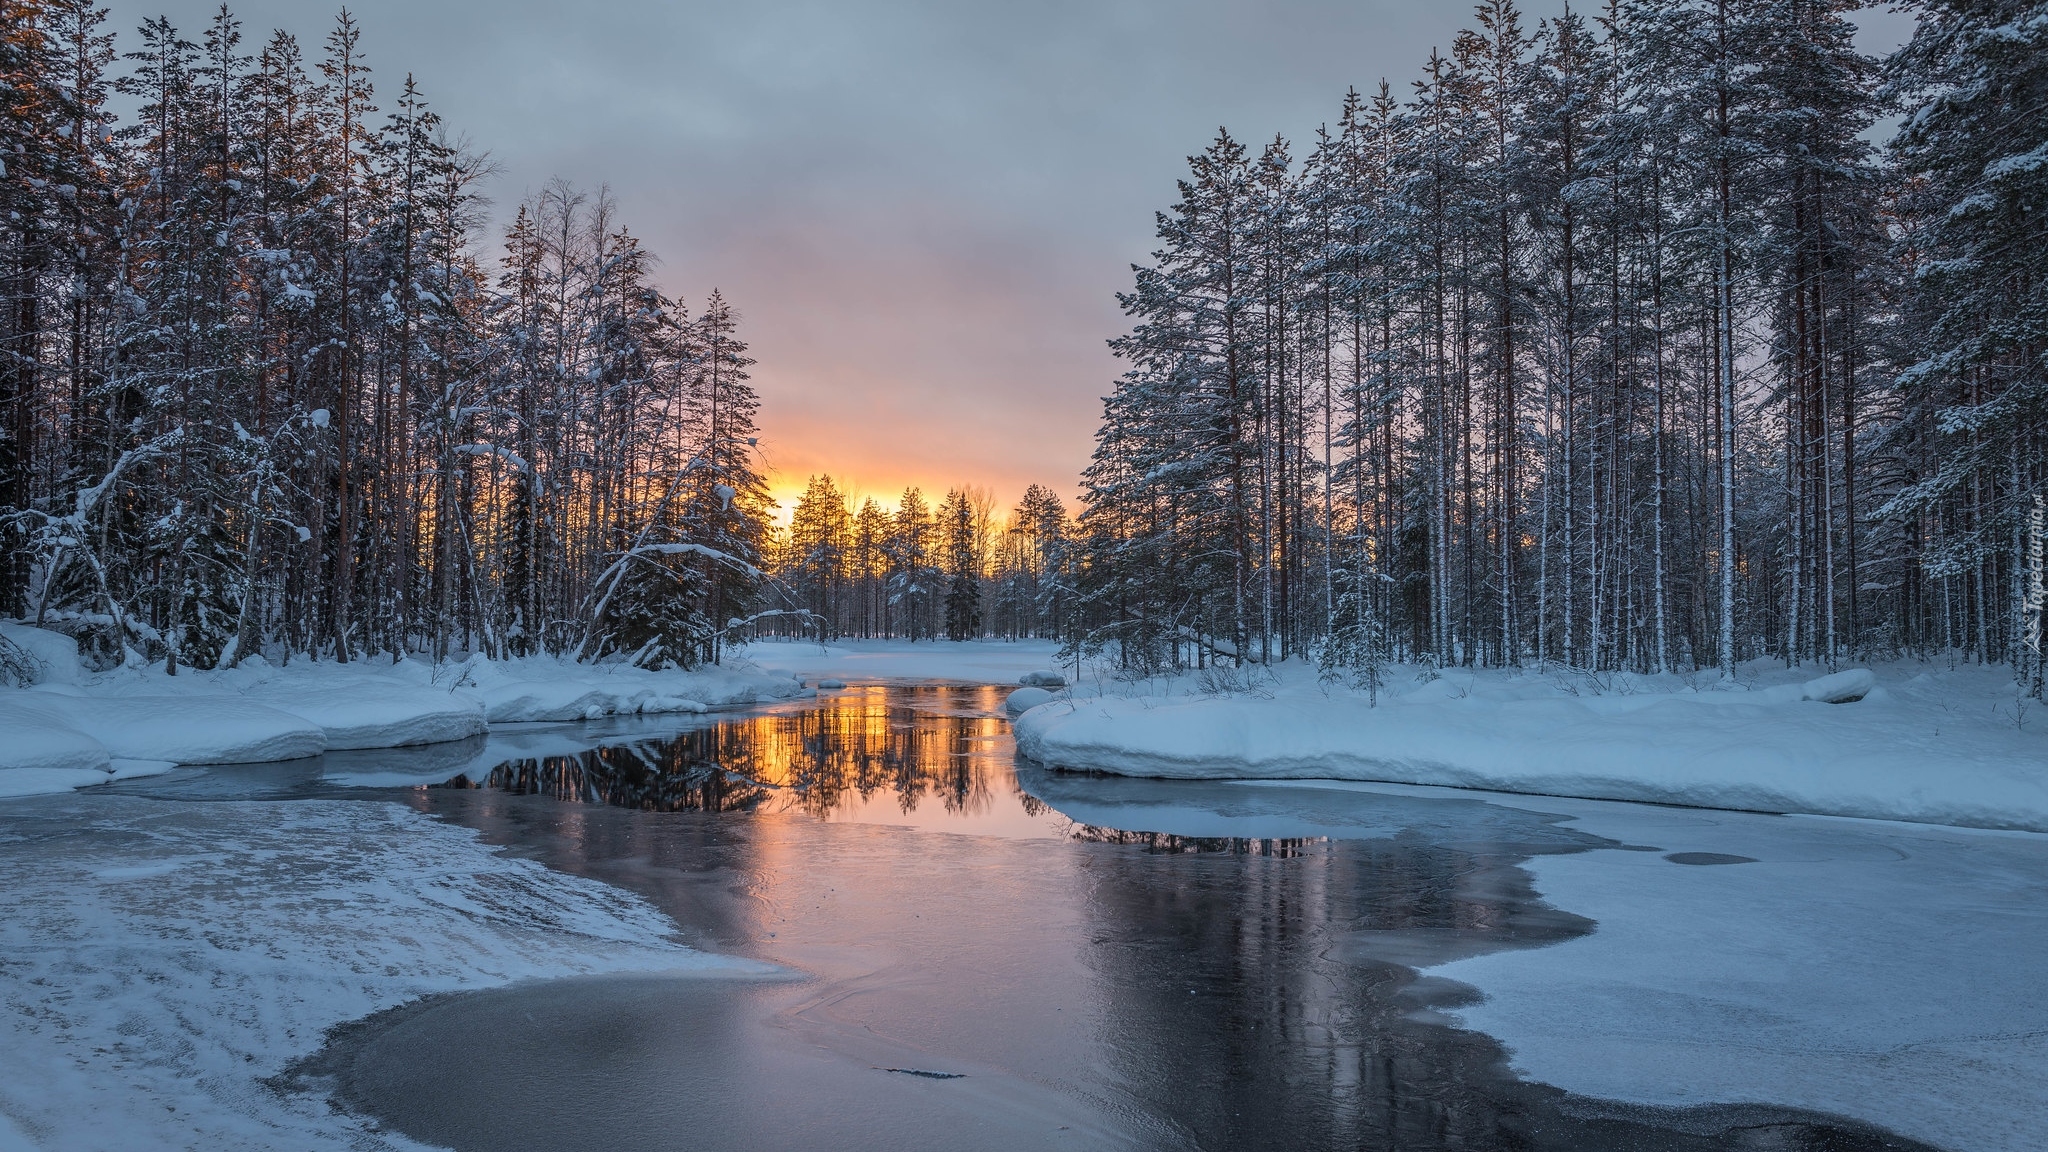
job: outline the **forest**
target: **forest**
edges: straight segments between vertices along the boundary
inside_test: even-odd
[[[379,96],[346,13],[310,55],[285,31],[251,47],[225,7],[193,41],[154,19],[122,50],[89,0],[5,0],[0,169],[0,613],[75,632],[100,658],[208,668],[250,657],[553,653],[690,666],[755,633],[933,638],[1053,636],[1135,673],[1303,657],[1364,684],[1393,662],[1660,672],[1911,656],[2006,663],[2039,695],[2037,513],[2048,479],[2048,8],[2005,0],[1923,2],[1910,43],[1883,60],[1858,52],[1853,5],[1835,0],[1623,0],[1534,20],[1495,0],[1411,81],[1347,92],[1308,141],[1217,134],[1190,164],[1121,303],[1130,321],[1076,508],[1036,484],[1006,513],[971,485],[885,507],[814,475],[786,530],[773,525],[738,314],[714,290],[694,310],[664,296],[606,191],[551,182],[493,230],[482,192],[491,163],[442,123],[410,75]]]
[[[734,309],[714,291],[692,312],[654,287],[651,260],[606,195],[556,180],[521,204],[488,256],[481,188],[490,163],[443,124],[411,75],[377,93],[355,21],[344,11],[311,58],[287,31],[250,46],[225,5],[194,42],[155,18],[121,51],[91,0],[0,0],[0,101],[0,424],[0,613],[72,632],[101,663],[140,660],[211,669],[250,657],[563,653],[591,659],[622,652],[653,666],[711,660],[757,604],[768,501],[757,463],[756,401]]]
[[[1906,655],[2007,663],[2039,695],[2039,566],[2029,528],[2048,479],[2048,9],[2039,4],[1937,0],[1919,5],[1911,42],[1884,61],[1857,52],[1852,4],[1833,0],[1623,0],[1530,23],[1510,0],[1493,0],[1407,87],[1347,92],[1329,124],[1303,145],[1219,134],[1190,163],[1174,204],[1158,216],[1158,249],[1121,299],[1131,327],[1113,343],[1127,370],[1107,399],[1072,544],[1081,643],[1136,671],[1312,656],[1332,675],[1370,680],[1389,661],[1647,671],[1723,668],[1763,656],[1797,664]]]
[[[1044,485],[1031,484],[1005,518],[997,519],[993,495],[973,486],[953,487],[935,509],[917,487],[905,489],[892,511],[866,496],[856,511],[829,475],[812,476],[793,509],[790,525],[769,544],[770,594],[788,614],[760,621],[759,630],[801,636],[967,640],[975,638],[1072,638],[1079,635],[1070,517],[1060,495]]]

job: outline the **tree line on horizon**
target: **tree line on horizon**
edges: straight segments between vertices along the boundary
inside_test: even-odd
[[[250,48],[224,5],[194,43],[161,18],[147,21],[123,54],[92,0],[0,0],[0,565],[0,614],[70,631],[102,662],[141,659],[210,669],[262,653],[347,659],[403,653],[625,655],[650,666],[710,661],[757,607],[770,501],[754,460],[757,402],[735,310],[715,291],[693,312],[654,287],[650,254],[623,224],[609,195],[555,180],[526,199],[500,235],[487,237],[481,186],[490,164],[443,125],[410,75],[379,106],[354,20],[343,11],[312,62],[288,31]],[[138,112],[119,124],[108,105],[118,95]]]
[[[1304,656],[1366,684],[1390,661],[1665,672],[1770,657],[1800,665],[1906,653],[2009,662],[2038,695],[2042,660],[2024,642],[2029,514],[2048,478],[2048,5],[2007,0],[1923,0],[1912,41],[1884,61],[1857,52],[1849,0],[1612,0],[1590,17],[1572,9],[1529,28],[1512,0],[1486,0],[1447,54],[1433,53],[1407,93],[1353,91],[1302,152],[1282,137],[1251,147],[1224,129],[1190,164],[1174,205],[1158,215],[1158,249],[1120,299],[1132,326],[1111,345],[1127,368],[1106,400],[1074,535],[1080,644],[1138,672]],[[1869,141],[1885,116],[1902,122],[1883,146]]]
[[[830,475],[813,475],[794,506],[789,526],[776,534],[768,549],[771,597],[791,615],[764,623],[763,631],[822,638],[997,639],[1064,638],[1072,633],[1072,554],[1069,544],[1070,520],[1062,499],[1048,487],[1031,483],[1006,517],[998,520],[994,495],[972,485],[951,487],[935,509],[918,487],[906,488],[892,511],[868,496],[855,508]]]

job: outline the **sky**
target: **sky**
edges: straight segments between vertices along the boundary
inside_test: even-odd
[[[1115,296],[1151,249],[1155,213],[1173,200],[1175,180],[1221,125],[1255,144],[1278,132],[1302,143],[1333,116],[1347,86],[1368,90],[1386,76],[1403,93],[1433,46],[1448,47],[1469,6],[1389,0],[744,0],[583,0],[362,0],[352,6],[380,94],[394,92],[411,71],[438,112],[498,166],[489,192],[501,216],[556,174],[587,188],[609,185],[625,223],[659,257],[662,288],[697,306],[715,286],[739,309],[762,401],[762,456],[778,498],[788,501],[816,471],[889,503],[904,486],[980,485],[1008,503],[1034,480],[1072,497],[1117,366],[1104,344],[1123,327]],[[304,0],[246,0],[233,6],[252,48],[277,27],[296,33],[313,61],[334,13]],[[139,20],[162,12],[195,40],[218,0],[112,0],[112,22],[128,44]],[[1896,40],[1901,17],[1876,13],[1873,41]],[[1529,27],[1559,4],[1531,3]]]

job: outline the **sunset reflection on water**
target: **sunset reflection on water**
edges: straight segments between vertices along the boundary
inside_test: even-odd
[[[922,826],[980,834],[1039,837],[1063,837],[1072,824],[1019,791],[1010,764],[1012,745],[1000,708],[1008,690],[995,686],[865,686],[825,694],[805,706],[724,717],[696,730],[622,740],[577,754],[507,761],[480,779],[460,775],[446,785],[550,796],[559,800],[670,812],[801,812],[822,820]]]
[[[1312,841],[1185,837],[1138,829],[1105,829],[1077,823],[1023,789],[1016,775],[1014,745],[1001,706],[1011,688],[999,686],[869,684],[821,694],[817,700],[757,713],[734,713],[684,731],[617,739],[577,753],[505,761],[481,777],[460,774],[439,787],[480,789],[656,812],[743,813],[800,813],[824,821],[908,826],[973,835],[1080,840],[1137,847],[1149,852],[1227,852],[1293,857]]]

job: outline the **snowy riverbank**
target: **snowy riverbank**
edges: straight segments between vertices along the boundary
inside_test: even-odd
[[[390,804],[344,801],[185,803],[98,796],[42,798],[0,809],[0,884],[9,894],[9,913],[0,924],[0,1083],[0,1147],[56,1150],[125,1148],[316,1149],[417,1148],[330,1108],[322,1091],[280,1092],[265,1081],[320,1047],[326,1028],[432,993],[588,973],[653,970],[736,976],[772,971],[761,964],[704,954],[672,942],[673,923],[646,902],[621,890],[490,850],[473,835]]]
[[[336,750],[403,747],[461,740],[483,734],[494,724],[594,719],[617,715],[691,712],[791,698],[806,691],[790,675],[761,672],[745,661],[689,671],[654,672],[619,664],[584,665],[541,657],[500,662],[477,658],[441,666],[419,661],[294,662],[277,668],[254,657],[235,669],[167,675],[161,666],[83,673],[68,636],[7,624],[4,633],[34,655],[40,668],[33,687],[0,689],[0,797],[53,792],[164,770],[176,764],[243,763],[294,759]]]
[[[1057,809],[1083,823],[1201,837],[1301,837],[1492,845],[1526,836],[1506,820],[1511,813],[1548,813],[1560,831],[1605,839],[1590,851],[1540,852],[1519,863],[1548,907],[1596,922],[1592,932],[1546,943],[1469,948],[1475,933],[1501,930],[1489,917],[1453,928],[1387,925],[1336,937],[1349,955],[1419,968],[1426,976],[1473,990],[1453,1012],[1457,1023],[1501,1040],[1521,1075],[1578,1094],[1577,1110],[1755,1104],[1799,1107],[1873,1123],[1956,1152],[2029,1152],[2048,1123],[2048,1000],[2038,994],[2048,927],[2041,894],[2048,835],[1822,817],[1784,817],[1551,797],[1509,796],[1395,784],[1289,780],[1224,783],[1180,801],[1172,787],[1073,778],[1056,784]]]
[[[1783,819],[1543,798],[1502,802],[1572,817],[1572,827],[1622,843],[1663,849],[1536,856],[1524,864],[1547,903],[1599,922],[1589,935],[1544,948],[1505,950],[1429,968],[1428,975],[1472,985],[1486,998],[1455,1012],[1463,1025],[1501,1040],[1520,1074],[1594,1100],[1677,1107],[1710,1103],[1772,1103],[1856,1118],[1956,1152],[2026,1152],[2040,1147],[2048,1110],[2048,1002],[2038,993],[2048,937],[2041,882],[2048,846],[2038,834],[1805,817]]]
[[[2048,709],[2022,698],[2003,668],[1894,664],[1830,677],[1758,663],[1726,683],[1713,673],[1690,678],[1394,669],[1373,707],[1363,692],[1319,683],[1312,670],[1298,664],[1242,677],[1225,692],[1191,678],[1134,685],[1099,680],[1024,713],[1015,724],[1019,751],[1048,766],[1140,776],[1223,779],[1344,779],[1749,810],[1879,818],[1973,827],[2048,830]]]

